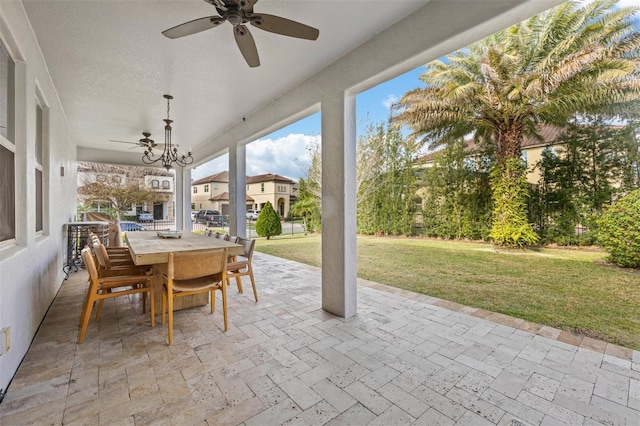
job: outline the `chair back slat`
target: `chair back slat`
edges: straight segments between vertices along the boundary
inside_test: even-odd
[[[227,248],[219,248],[196,252],[172,252],[169,254],[168,277],[177,280],[185,280],[212,275],[225,271],[228,254]]]
[[[101,267],[105,269],[111,269],[112,266],[106,249],[103,244],[98,243],[98,244],[94,243],[93,246],[94,252],[98,261]]]

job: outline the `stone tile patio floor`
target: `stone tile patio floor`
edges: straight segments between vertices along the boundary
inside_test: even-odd
[[[159,425],[405,425],[548,425],[575,424],[640,425],[640,353],[539,325],[362,280],[358,289],[358,316],[348,319],[337,318],[321,310],[320,269],[258,253],[253,257],[260,302],[254,303],[249,284],[242,295],[232,286],[229,293],[230,330],[222,333],[222,313],[209,314],[208,306],[177,312],[173,347],[166,346],[167,326],[151,327],[137,297],[107,300],[100,323],[91,322],[84,344],[77,346],[78,321],[87,274],[74,272],[59,292],[0,407],[0,424]]]

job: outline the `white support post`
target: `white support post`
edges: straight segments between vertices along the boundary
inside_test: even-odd
[[[188,214],[191,209],[191,169],[180,169],[176,168],[175,197],[175,213],[176,230],[182,230],[191,231],[192,228],[190,214]]]
[[[352,93],[343,92],[323,100],[321,104],[322,124],[322,306],[324,310],[347,319],[357,314],[356,208],[356,152],[355,97]]]
[[[229,219],[229,234],[241,237],[246,237],[246,150],[245,145],[237,145],[229,149],[229,200],[230,204]]]

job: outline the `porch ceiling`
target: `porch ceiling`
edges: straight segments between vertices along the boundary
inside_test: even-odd
[[[327,86],[342,88],[358,86],[358,90],[382,81],[380,74],[386,71],[385,80],[411,68],[395,66],[400,62],[412,60],[411,67],[419,66],[414,57],[436,45],[460,47],[496,28],[496,23],[485,25],[488,20],[499,20],[505,26],[555,4],[561,0],[396,0],[391,2],[382,0],[307,0],[303,1],[259,0],[254,11],[286,17],[318,28],[321,36],[314,42],[281,36],[250,27],[263,64],[257,68],[248,67],[236,46],[230,24],[172,41],[162,35],[161,31],[187,21],[217,14],[212,6],[201,0],[95,1],[57,1],[23,0],[24,8],[33,28],[73,134],[80,161],[99,158],[131,164],[138,163],[142,149],[108,140],[138,141],[147,130],[157,142],[162,142],[166,103],[162,94],[172,94],[171,117],[174,121],[173,140],[184,148],[192,147],[199,161],[221,153],[231,144],[257,134],[268,126],[282,126],[282,112],[259,114],[263,108],[299,86],[313,88],[304,92],[307,99],[297,101],[302,109],[309,109]],[[511,9],[519,11],[502,19]],[[349,84],[332,84],[341,79]],[[251,115],[259,119],[250,122]],[[402,24],[389,28],[404,19]]]

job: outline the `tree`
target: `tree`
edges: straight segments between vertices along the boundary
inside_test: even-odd
[[[138,183],[131,183],[127,184],[112,182],[92,182],[78,189],[79,194],[93,203],[107,203],[109,207],[114,213],[118,222],[121,218],[122,214],[130,209],[133,204],[151,204],[158,199],[158,194],[152,191],[139,187]]]
[[[273,208],[270,202],[267,201],[260,213],[256,222],[255,229],[258,235],[270,239],[271,236],[276,236],[281,234],[282,230],[279,216]]]
[[[437,153],[433,166],[425,168],[423,175],[423,227],[425,235],[448,239],[460,239],[464,238],[486,240],[489,234],[491,210],[491,196],[489,184],[490,153],[481,151],[471,152],[466,151],[464,141],[460,140],[449,144],[441,151]]]
[[[358,141],[357,185],[357,227],[359,232],[366,234],[407,235],[411,234],[415,214],[416,184],[417,180],[414,165],[416,154],[415,145],[403,137],[399,129],[389,121],[369,128],[369,132]]]
[[[510,160],[521,156],[521,143],[525,135],[539,136],[536,131],[540,123],[563,125],[578,114],[598,113],[607,117],[626,117],[637,112],[637,101],[640,97],[639,68],[640,32],[635,31],[634,14],[640,8],[632,7],[614,9],[616,0],[597,0],[590,3],[569,2],[515,25],[430,64],[419,79],[427,85],[406,93],[396,106],[395,122],[410,126],[412,138],[430,143],[433,148],[472,133],[478,142],[493,145],[500,173],[493,175],[492,187],[509,188],[516,192],[504,196],[516,198],[527,188],[513,186],[514,182],[523,182],[520,175],[525,172]],[[509,203],[506,207],[516,207],[514,212],[495,212],[499,215],[526,214],[526,209]],[[518,234],[525,215],[511,231]],[[503,182],[512,177],[513,182]]]
[[[321,154],[319,142],[315,141],[306,147],[310,160],[307,167],[306,178],[300,178],[298,190],[298,198],[291,208],[291,215],[303,217],[303,225],[306,232],[316,232],[321,230],[321,211],[322,207],[321,202]]]
[[[321,212],[320,197],[315,196],[313,191],[310,187],[310,181],[304,178],[300,178],[298,190],[298,199],[291,207],[290,211],[291,215],[295,216],[302,217],[305,232],[315,232],[321,229]]]
[[[541,178],[537,189],[534,193],[540,206],[540,216],[538,220],[541,232],[549,241],[567,244],[578,242],[575,235],[575,228],[579,225],[595,228],[594,219],[600,215],[604,205],[609,204],[630,191],[638,188],[638,180],[637,169],[639,157],[636,129],[637,125],[617,126],[608,125],[599,115],[591,117],[582,117],[579,123],[570,123],[564,134],[557,138],[555,142],[556,148],[543,151],[542,159],[537,166],[541,172]]]

